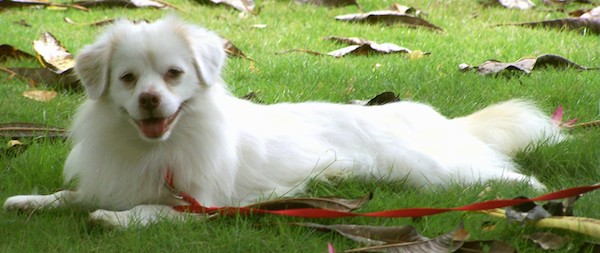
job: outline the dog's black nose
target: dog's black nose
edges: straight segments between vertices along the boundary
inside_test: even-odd
[[[161,101],[160,95],[154,92],[144,92],[140,94],[139,99],[139,106],[144,109],[150,111],[155,109],[160,105]]]

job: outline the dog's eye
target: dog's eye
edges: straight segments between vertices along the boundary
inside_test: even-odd
[[[135,76],[131,73],[127,73],[123,74],[120,78],[120,80],[122,80],[124,82],[130,83],[135,81]]]
[[[182,70],[175,68],[171,68],[167,71],[166,76],[166,78],[170,79],[174,79],[180,77],[183,72]]]

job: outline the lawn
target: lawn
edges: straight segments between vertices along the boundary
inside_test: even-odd
[[[460,72],[457,67],[462,63],[478,65],[489,59],[511,62],[523,57],[550,53],[563,56],[583,66],[600,67],[600,40],[598,35],[560,29],[499,26],[495,24],[564,18],[568,15],[536,0],[537,8],[525,11],[492,6],[487,7],[474,0],[403,1],[402,4],[424,9],[427,20],[445,30],[441,32],[420,28],[339,22],[333,18],[337,15],[360,12],[356,6],[325,8],[279,0],[262,0],[257,3],[261,11],[256,15],[242,15],[233,8],[184,0],[169,0],[181,10],[107,8],[98,7],[86,12],[74,9],[16,8],[0,9],[0,44],[9,44],[33,54],[31,44],[43,31],[52,32],[72,54],[92,41],[103,28],[65,23],[66,17],[79,24],[119,17],[152,20],[171,14],[213,30],[231,41],[254,61],[236,57],[229,57],[224,76],[234,94],[242,96],[254,91],[263,103],[318,101],[345,103],[353,99],[368,99],[384,91],[393,91],[403,100],[421,101],[432,105],[450,117],[461,116],[489,104],[513,98],[531,99],[550,115],[561,104],[565,109],[565,119],[577,118],[581,122],[596,120],[600,113],[600,72],[550,68],[535,70],[529,74],[483,76],[473,72]],[[14,213],[0,212],[0,252],[326,252],[328,242],[339,252],[358,247],[356,243],[337,235],[288,225],[295,221],[379,225],[414,225],[424,236],[435,237],[450,231],[463,221],[473,240],[495,239],[505,241],[522,252],[544,251],[523,236],[535,232],[552,232],[570,237],[571,241],[559,251],[574,252],[584,242],[598,239],[564,231],[523,226],[475,213],[449,213],[417,219],[352,218],[331,220],[306,219],[266,216],[220,218],[208,221],[193,220],[186,223],[161,223],[142,229],[112,230],[87,223],[87,211],[63,209],[48,212]],[[522,185],[498,183],[427,190],[405,187],[400,183],[363,182],[348,180],[331,184],[312,183],[307,196],[333,195],[352,198],[374,192],[374,199],[358,211],[364,212],[411,207],[450,207],[485,200],[542,194]],[[525,173],[535,175],[552,190],[597,183],[600,179],[600,129],[592,128],[570,130],[571,139],[557,145],[534,147],[530,152],[518,154],[516,159]],[[69,149],[68,141],[23,139],[29,149],[17,156],[0,156],[0,200],[18,194],[47,194],[64,188],[61,176],[62,166]],[[35,88],[58,91],[58,96],[49,102],[39,102],[23,97],[21,93],[33,89],[23,80],[0,73],[0,123],[19,122],[43,123],[58,127],[68,127],[76,108],[86,97],[81,91],[56,89],[51,86]],[[332,57],[296,52],[281,54],[285,50],[298,49],[327,52],[339,49],[340,45],[321,39],[327,36],[362,37],[373,41],[394,43],[407,48],[432,54],[412,60],[404,54]],[[575,206],[575,215],[600,219],[600,192],[593,192],[580,199]],[[359,0],[362,9],[368,11],[388,8],[394,1]],[[35,61],[11,60],[0,63],[1,67],[38,66]],[[594,5],[573,3],[566,6],[568,11],[600,5],[597,0]],[[495,223],[495,230],[484,229],[483,224]]]

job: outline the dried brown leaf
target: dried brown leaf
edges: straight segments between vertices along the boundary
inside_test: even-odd
[[[241,12],[246,13],[256,14],[255,11],[255,5],[254,0],[197,0],[203,3],[209,2],[215,4],[224,4],[234,8]]]
[[[575,12],[574,11],[572,15],[578,16],[575,18],[571,18],[548,20],[544,21],[528,22],[521,23],[501,24],[498,26],[507,25],[515,26],[534,27],[547,27],[560,29],[575,30],[581,30],[595,34],[600,34],[600,6],[584,12],[583,11]]]
[[[462,225],[456,229],[448,233],[432,239],[424,241],[405,243],[389,244],[377,246],[366,247],[345,251],[348,252],[365,252],[372,251],[392,253],[418,253],[422,252],[427,253],[442,253],[453,252],[462,247],[464,241],[468,238],[469,234]]]
[[[424,12],[422,10],[412,7],[403,5],[398,3],[394,3],[387,9],[390,10],[395,11],[400,13],[412,15],[419,17],[419,16],[424,15]]]
[[[24,152],[25,152],[28,147],[28,145],[24,144],[18,140],[10,140],[7,145],[6,148],[0,147],[0,157],[4,156],[15,157],[20,154]]]
[[[13,46],[6,44],[2,44],[4,45],[0,45],[0,62],[5,61],[8,59],[14,59],[25,58],[34,59],[36,58],[32,55],[26,52],[22,51],[18,49]]]
[[[377,95],[371,99],[367,101],[359,100],[353,100],[349,102],[352,104],[354,104],[368,106],[381,105],[400,101],[399,97],[393,92],[389,91],[387,91]]]
[[[41,124],[29,123],[5,123],[0,125],[0,137],[14,138],[33,137],[53,137],[66,138],[67,134],[67,130],[62,128],[49,127],[49,126]]]
[[[491,6],[500,5],[506,8],[511,8],[525,10],[535,7],[535,5],[532,1],[528,0],[480,0],[479,2],[484,5],[487,6]]]
[[[261,100],[258,95],[257,92],[252,91],[247,94],[240,97],[242,99],[248,100],[257,103],[263,103],[265,102]]]
[[[328,36],[323,39],[330,40],[336,42],[351,45],[346,47],[336,50],[327,53],[327,55],[339,58],[343,57],[350,54],[353,55],[362,55],[381,54],[402,53],[406,53],[410,54],[412,52],[411,50],[397,45],[392,43],[384,43],[380,44],[366,39],[354,37],[346,37]],[[280,52],[279,54],[294,52],[300,52],[307,53],[320,56],[325,54],[319,52],[303,49],[293,49]]]
[[[405,48],[391,43],[384,43],[382,44],[372,43],[370,44],[354,45],[346,47],[327,53],[329,55],[338,58],[343,57],[349,54],[356,55],[386,54],[397,53],[411,53],[410,49]]]
[[[150,7],[157,8],[165,8],[166,6],[165,4],[160,2],[149,0],[91,0],[87,1],[78,1],[74,2],[75,5],[82,6],[87,8],[92,7],[115,7],[136,8]]]
[[[487,240],[485,241],[465,241],[460,249],[457,250],[456,253],[516,253],[518,252],[515,248],[508,244],[504,242],[495,240]]]
[[[579,16],[579,18],[586,19],[600,19],[600,6],[598,6],[590,10],[585,12]]]
[[[41,102],[47,102],[53,99],[57,96],[57,92],[53,91],[43,90],[28,90],[30,91],[25,91],[23,94],[24,97],[35,100]]]
[[[247,207],[251,208],[269,210],[280,210],[304,208],[316,208],[346,212],[352,211],[361,207],[372,198],[372,194],[356,199],[346,199],[335,197],[304,198],[289,198],[273,200],[259,203],[248,206]]]
[[[84,26],[101,26],[108,25],[113,23],[118,19],[106,19],[99,21],[88,23],[81,24],[79,23],[74,22],[74,21],[67,17],[64,17],[63,20],[67,23],[75,25]],[[145,22],[147,22],[146,20]]]
[[[37,57],[41,64],[45,67],[57,74],[62,74],[72,69],[75,65],[75,61],[73,57],[61,44],[51,33],[47,32],[43,32],[40,39],[34,41],[33,46]]]
[[[294,0],[295,3],[302,4],[310,4],[319,6],[332,7],[342,7],[347,6],[354,5],[360,8],[359,4],[354,0]]]
[[[565,216],[560,216],[556,217],[551,217],[542,219],[535,222],[529,223],[537,227],[552,228],[556,228],[568,230],[575,232],[580,233],[597,238],[600,238],[600,220],[596,219],[583,217]],[[490,209],[492,210],[478,211],[488,215],[500,218],[506,218],[506,214],[504,210],[500,209]]]
[[[371,44],[376,43],[372,41],[361,38],[355,37],[344,37],[333,36],[329,36],[324,38],[324,39],[329,40],[340,43],[350,45],[358,45]]]
[[[248,57],[238,48],[229,40],[221,37],[221,40],[226,53],[231,56],[244,58],[245,59],[253,61],[252,60],[252,59]]]
[[[15,7],[15,8],[31,6],[43,6],[47,9],[54,10],[65,10],[71,8],[83,10],[88,10],[80,6],[68,4],[64,4],[56,3],[45,0],[2,0],[0,3],[0,10],[7,8],[11,8]],[[22,25],[27,27],[31,27],[22,20],[17,24]]]
[[[514,8],[524,10],[529,9],[535,7],[535,4],[529,0],[497,0],[500,4],[507,8]]]
[[[477,72],[483,75],[495,74],[506,71],[516,71],[525,73],[529,73],[534,69],[549,67],[552,67],[562,69],[572,68],[580,70],[593,70],[598,68],[583,67],[561,56],[549,54],[545,54],[534,58],[526,57],[528,58],[523,58],[515,62],[509,63],[500,62],[495,60],[489,60],[477,67],[472,67],[466,64],[461,64],[459,67],[462,72],[471,69],[476,69]]]
[[[429,240],[429,238],[423,236],[418,233],[415,228],[409,225],[403,226],[377,226],[359,225],[345,224],[325,225],[313,223],[291,223],[294,225],[312,228],[320,230],[336,232],[350,239],[365,245],[381,245],[395,243],[417,242]]]
[[[22,79],[28,82],[30,87],[36,87],[41,84],[45,84],[50,86],[56,89],[61,89],[74,90],[82,88],[76,75],[72,73],[72,70],[65,72],[61,74],[57,74],[45,68],[0,68],[0,71],[4,72],[9,74],[9,78],[17,77]]]
[[[4,1],[0,1],[0,9],[6,8],[17,7],[21,7],[37,5],[42,5],[47,6],[51,5],[50,1],[46,0],[2,0]]]
[[[275,53],[278,54],[285,54],[295,52],[305,53],[318,56],[323,56],[324,54],[320,52],[315,51],[306,49],[292,49],[283,51]]]
[[[538,244],[542,249],[547,250],[557,250],[564,247],[570,240],[570,238],[565,236],[561,236],[551,233],[540,232],[529,235],[524,236],[525,238],[530,240]]]
[[[439,31],[443,31],[443,29],[419,17],[395,11],[389,10],[381,10],[379,11],[374,11],[366,13],[349,14],[345,15],[335,16],[336,20],[342,21],[353,22],[378,23],[389,25],[394,25],[399,24],[406,25],[410,27],[423,27],[434,30]]]

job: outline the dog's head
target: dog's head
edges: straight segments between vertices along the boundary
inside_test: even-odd
[[[124,20],[119,21],[114,24],[92,44],[84,47],[77,57],[75,70],[86,90],[88,99],[106,99],[116,106],[138,130],[143,139],[155,141],[167,139],[182,109],[193,96],[203,89],[207,89],[219,82],[220,74],[226,56],[219,36],[204,29],[186,24],[173,16],[151,23],[135,23]]]

